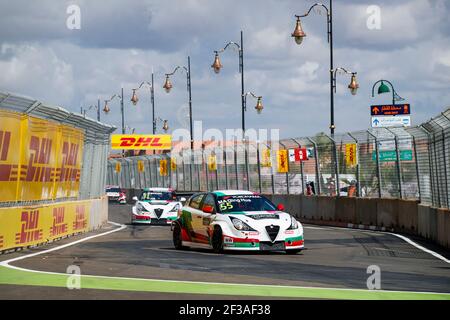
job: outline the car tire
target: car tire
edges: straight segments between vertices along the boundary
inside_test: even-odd
[[[176,250],[184,250],[187,248],[182,245],[182,231],[181,227],[179,223],[175,223],[173,233],[173,243]]]
[[[292,250],[286,250],[286,254],[291,255],[295,255],[301,252],[303,250],[301,249],[296,249]]]
[[[213,233],[212,242],[213,251],[216,253],[223,253],[223,236],[222,229],[218,226],[216,226]]]

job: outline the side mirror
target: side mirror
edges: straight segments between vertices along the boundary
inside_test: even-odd
[[[214,210],[215,209],[211,206],[210,206],[207,205],[203,207],[203,212],[205,213],[212,214]]]
[[[137,196],[135,196],[131,199],[133,200],[136,201],[140,201],[139,200]]]
[[[183,197],[181,198],[180,199],[181,202],[186,202],[187,200],[187,199]]]
[[[285,208],[283,204],[278,204],[277,209],[279,211],[284,211],[285,209]]]

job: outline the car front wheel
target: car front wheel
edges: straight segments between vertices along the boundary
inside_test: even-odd
[[[218,226],[216,226],[214,230],[212,241],[212,244],[214,252],[218,253],[222,253],[223,251],[223,234],[221,228]]]
[[[185,248],[182,244],[182,232],[181,227],[179,223],[175,223],[174,229],[173,232],[173,243],[176,250],[184,250]]]

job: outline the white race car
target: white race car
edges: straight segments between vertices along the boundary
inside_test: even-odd
[[[201,193],[193,195],[183,208],[180,217],[173,223],[173,241],[175,248],[180,250],[186,247],[212,248],[216,253],[225,250],[273,251],[284,251],[289,254],[296,254],[304,248],[303,226],[292,216],[284,211],[283,205],[276,206],[263,196],[256,193],[245,191],[217,191],[206,193]]]
[[[139,198],[137,196],[132,198],[137,202],[132,208],[131,223],[147,224],[168,225],[172,224],[173,221],[177,219],[178,214],[182,207],[181,201],[186,201],[186,199],[182,198],[178,201],[173,189],[163,188],[150,188],[148,189],[144,189]]]

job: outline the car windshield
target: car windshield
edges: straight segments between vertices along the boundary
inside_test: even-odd
[[[121,189],[119,188],[110,188],[106,189],[106,192],[115,193],[120,193],[121,191]]]
[[[146,191],[142,193],[140,199],[142,201],[161,200],[170,200],[173,198],[171,192],[160,192]]]
[[[235,195],[231,196],[222,196],[218,197],[217,202],[221,213],[230,213],[248,211],[276,211],[275,206],[266,198],[262,196],[258,195]]]

